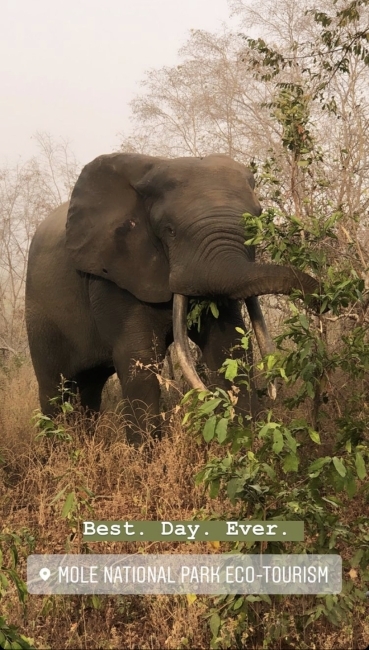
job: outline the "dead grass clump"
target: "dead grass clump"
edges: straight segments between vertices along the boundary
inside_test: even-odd
[[[181,426],[179,414],[173,411],[167,435],[150,445],[148,440],[139,448],[128,445],[124,434],[124,419],[117,413],[102,413],[94,423],[79,415],[73,420],[59,418],[61,434],[59,438],[38,437],[30,418],[37,405],[36,387],[30,368],[25,365],[8,378],[2,389],[0,420],[2,429],[1,454],[5,460],[0,481],[0,519],[3,531],[15,531],[21,535],[19,573],[25,579],[26,556],[31,553],[76,553],[83,552],[106,553],[200,553],[217,552],[212,545],[202,542],[166,542],[103,542],[86,544],[82,539],[82,521],[87,520],[186,520],[205,514],[229,515],[231,504],[224,498],[210,499],[202,487],[195,487],[193,477],[220,448],[199,445]],[[204,616],[214,604],[214,598],[199,597],[193,604],[184,596],[99,596],[93,600],[90,596],[29,596],[25,613],[19,603],[15,588],[11,587],[1,601],[3,614],[27,636],[34,638],[36,647],[48,647],[54,650],[77,648],[146,649],[208,648],[211,636]],[[253,603],[254,618],[245,634],[244,644],[251,648],[260,648],[270,632],[271,625],[277,625],[282,613],[289,612],[289,637],[293,647],[326,649],[338,647],[356,648],[365,645],[364,641],[369,632],[367,622],[353,612],[345,630],[336,630],[325,622],[317,621],[304,632],[294,629],[294,615],[308,610],[312,600],[290,597],[274,603],[274,608],[266,616],[262,603]],[[221,647],[239,647],[240,640],[232,636],[232,621],[226,630],[232,646],[224,642]],[[63,508],[70,493],[74,494],[73,508],[63,514]],[[9,549],[4,548],[5,563],[10,563]],[[222,543],[220,551],[225,552],[228,546]]]
[[[12,366],[5,370],[0,368],[0,419],[1,441],[1,450],[2,454],[10,457],[28,452],[33,435],[33,430],[30,420],[31,415],[34,409],[38,408],[38,393],[37,384],[32,367],[30,363],[25,363],[20,366]]]

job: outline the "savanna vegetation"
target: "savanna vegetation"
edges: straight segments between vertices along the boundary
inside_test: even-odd
[[[367,0],[310,2],[305,0],[255,3],[230,0],[230,9],[239,19],[238,31],[215,34],[195,31],[181,51],[181,65],[149,72],[132,107],[132,130],[123,139],[122,149],[172,156],[222,152],[253,166],[264,211],[258,219],[245,216],[245,241],[257,244],[259,257],[307,270],[320,280],[320,300],[311,305],[282,298],[262,299],[268,324],[276,345],[276,353],[256,362],[257,383],[263,410],[257,423],[234,414],[239,388],[249,381],[250,367],[230,354],[222,370],[229,381],[229,391],[182,393],[163,375],[163,407],[169,414],[168,434],[147,453],[148,444],[138,450],[126,444],[114,381],[105,388],[104,412],[93,426],[75,407],[62,407],[57,421],[47,421],[37,410],[36,384],[27,354],[23,308],[24,279],[28,244],[38,222],[55,206],[68,197],[79,169],[68,147],[39,134],[40,156],[16,169],[3,169],[0,174],[0,301],[0,464],[1,551],[0,558],[0,645],[10,648],[353,648],[365,648],[369,641],[369,506],[368,295],[369,237],[369,112],[368,99],[369,33]],[[191,543],[191,552],[300,553],[339,553],[343,560],[343,593],[325,596],[113,597],[28,596],[24,585],[26,556],[31,553],[61,553],[190,552],[185,543],[83,543],[80,526],[84,519],[133,519],[184,520],[211,518],[304,520],[305,541],[284,543]],[[271,401],[265,388],[270,380],[278,383],[278,400]],[[201,305],[192,305],[191,323],[201,321]],[[247,321],[239,342],[246,350],[250,343]],[[217,305],[210,305],[215,318]]]

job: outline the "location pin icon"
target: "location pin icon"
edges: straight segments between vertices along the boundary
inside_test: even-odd
[[[40,574],[41,579],[45,581],[48,580],[51,574],[50,570],[49,569],[45,567],[46,568],[42,568],[39,572],[39,576]]]

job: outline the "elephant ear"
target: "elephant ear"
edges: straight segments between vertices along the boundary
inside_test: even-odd
[[[118,153],[99,157],[84,167],[73,190],[67,217],[66,234],[66,246],[77,269],[89,273],[106,278],[135,295],[138,299],[148,302],[165,302],[171,299],[172,294],[169,289],[169,264],[160,241],[154,234],[150,225],[147,206],[144,199],[133,188],[149,170],[160,164],[161,159],[137,154],[124,154]]]

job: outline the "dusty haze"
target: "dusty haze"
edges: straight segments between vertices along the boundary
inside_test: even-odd
[[[123,0],[59,0],[51,3],[44,0],[4,0],[2,4],[0,30],[0,73],[2,94],[0,128],[0,164],[13,162],[36,154],[37,148],[32,136],[37,131],[46,131],[56,137],[67,138],[82,165],[101,153],[110,151],[119,145],[118,132],[129,129],[129,102],[139,89],[139,83],[148,68],[176,64],[177,50],[187,39],[190,29],[218,30],[229,15],[227,0],[155,0],[137,0],[133,3]]]

